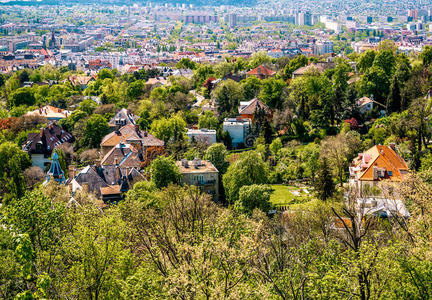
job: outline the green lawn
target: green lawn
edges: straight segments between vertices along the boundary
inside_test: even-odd
[[[274,190],[271,196],[270,200],[273,205],[278,206],[294,205],[295,204],[308,202],[314,198],[312,194],[312,189],[307,187],[302,187],[283,185],[270,185]],[[309,194],[304,191],[306,188]]]

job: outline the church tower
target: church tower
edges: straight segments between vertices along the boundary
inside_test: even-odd
[[[62,170],[59,162],[59,158],[57,152],[54,152],[54,154],[52,158],[52,161],[51,166],[47,174],[46,182],[47,181],[48,183],[52,177],[53,179],[53,180],[59,183],[65,183],[65,176],[63,170]]]

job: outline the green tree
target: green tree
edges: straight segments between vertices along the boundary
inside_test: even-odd
[[[98,106],[98,104],[94,101],[90,99],[84,99],[79,105],[77,109],[84,112],[88,115],[91,115],[93,112]]]
[[[130,83],[127,89],[127,95],[131,100],[135,100],[139,98],[144,92],[144,82],[141,80],[137,80],[131,83]]]
[[[286,83],[281,79],[272,78],[268,78],[262,81],[262,86],[258,98],[265,103],[272,109],[281,109],[284,103],[284,88],[286,87]]]
[[[342,187],[344,179],[348,169],[349,163],[355,156],[361,148],[361,141],[358,135],[354,132],[351,131],[346,133],[341,133],[336,136],[328,136],[325,140],[321,142],[321,158],[327,162],[328,162],[330,167],[333,172],[333,176],[337,178]]]
[[[109,132],[109,126],[107,122],[103,116],[97,114],[93,114],[85,123],[83,132],[83,136],[82,145],[91,148],[97,148],[99,147],[103,137]]]
[[[384,51],[379,51],[377,55],[376,55],[372,66],[375,66],[379,67],[384,70],[384,71],[388,77],[391,77],[395,70],[396,62],[396,58],[394,52],[390,50],[382,50]]]
[[[251,68],[255,68],[261,65],[266,63],[270,63],[272,60],[272,58],[264,51],[260,51],[258,52],[254,52],[251,57],[250,60],[250,66]]]
[[[335,111],[343,111],[342,106],[346,99],[348,86],[349,74],[352,70],[349,64],[344,61],[340,61],[336,66],[332,77],[333,85],[336,100]]]
[[[358,61],[357,68],[362,72],[366,72],[373,64],[375,59],[376,53],[376,51],[372,50],[367,50],[360,56]]]
[[[121,289],[119,283],[128,273],[128,269],[132,268],[130,251],[125,246],[125,235],[124,224],[117,214],[112,213],[102,217],[98,214],[96,208],[88,208],[79,214],[74,215],[74,223],[66,234],[61,246],[64,258],[68,260],[68,267],[67,272],[63,274],[62,282],[68,282],[70,286],[63,290],[64,296],[67,294],[75,298],[97,299],[106,298],[119,298]],[[64,287],[60,283],[59,287]]]
[[[219,172],[220,176],[221,175],[225,174],[226,171],[229,165],[229,164],[226,158],[228,152],[224,144],[220,143],[215,143],[208,147],[205,153],[204,158],[204,159],[208,160],[216,167]]]
[[[29,106],[34,105],[36,100],[33,93],[32,89],[28,87],[24,87],[18,89],[13,92],[12,91],[11,97],[9,103],[9,107],[11,108],[16,107],[22,105],[27,105]]]
[[[308,61],[306,57],[307,56],[301,55],[298,56],[290,60],[288,64],[284,67],[283,72],[283,78],[284,80],[288,80],[292,78],[292,76],[293,72],[302,67],[307,65]]]
[[[23,171],[31,165],[31,162],[28,154],[23,151],[15,144],[11,142],[5,142],[0,144],[0,193],[3,198],[3,202],[7,202],[10,200],[19,198],[23,196],[26,190],[25,180],[24,178]]]
[[[375,65],[370,67],[362,77],[359,84],[360,93],[364,95],[369,95],[367,96],[373,95],[375,100],[383,104],[387,98],[389,91],[390,81],[389,83],[389,78],[385,71],[381,68]]]
[[[197,187],[183,187],[171,186],[161,191],[161,196],[167,204],[162,210],[139,209],[134,203],[123,209],[123,218],[129,225],[132,232],[136,232],[132,248],[141,249],[138,254],[140,262],[147,262],[147,267],[135,277],[128,289],[132,295],[138,295],[133,291],[139,290],[138,298],[145,294],[150,298],[237,298],[241,297],[250,298],[257,294],[260,299],[265,296],[250,278],[252,269],[249,262],[254,249],[251,234],[258,223],[253,220],[242,215],[236,215],[230,210],[220,208],[210,200],[209,196],[201,193]],[[149,270],[153,279],[149,281]],[[169,257],[176,259],[163,259]]]
[[[401,96],[401,92],[398,78],[395,76],[392,77],[391,83],[389,97],[388,95],[386,106],[387,112],[391,113],[392,112],[399,112],[401,109],[402,100]]]
[[[98,80],[102,80],[102,81],[107,78],[111,79],[115,79],[113,78],[115,77],[112,71],[108,69],[103,69],[98,72]]]
[[[50,198],[45,195],[44,194],[41,189],[36,189],[30,192],[26,192],[25,195],[18,200],[12,201],[6,205],[6,218],[8,223],[14,225],[19,232],[28,234],[34,250],[38,252],[48,250],[56,245],[59,241],[61,237],[60,233],[60,229],[65,216],[65,206],[60,203],[53,204]]]
[[[215,72],[212,66],[208,65],[201,65],[194,71],[194,75],[193,77],[195,85],[196,88],[201,87],[206,80],[211,76],[215,76]]]
[[[261,209],[264,213],[268,213],[272,207],[270,201],[270,197],[273,191],[271,187],[267,185],[260,185],[255,184],[248,186],[242,186],[239,191],[239,198],[234,204],[235,210],[246,214],[251,215],[254,209]]]
[[[5,83],[6,82],[5,77],[3,74],[0,74],[0,87],[3,87]]]
[[[183,58],[176,64],[176,68],[181,69],[189,69],[193,70],[196,69],[197,65],[195,62],[188,58]]]
[[[422,60],[424,66],[428,67],[432,62],[432,47],[429,45],[425,45],[427,46],[424,46],[422,51],[420,55],[420,57]]]
[[[222,82],[217,86],[213,92],[213,94],[218,104],[217,109],[218,107],[218,112],[220,116],[225,117],[232,115],[237,114],[237,110],[240,103],[244,98],[244,92],[240,84],[230,79],[229,79]]]
[[[140,181],[134,184],[133,189],[128,190],[126,197],[126,201],[141,201],[146,208],[154,207],[158,207],[159,203],[158,198],[154,192],[158,189],[153,181]]]
[[[333,176],[330,169],[326,159],[322,159],[324,160],[321,160],[319,169],[314,183],[314,187],[316,192],[319,199],[324,201],[332,197],[335,191],[335,184],[333,180]]]
[[[181,180],[181,174],[179,169],[172,158],[168,157],[160,156],[151,162],[150,169],[151,179],[157,188],[161,188],[166,187],[171,183],[180,184]]]
[[[148,130],[150,127],[151,123],[150,116],[150,112],[146,109],[145,109],[140,113],[140,117],[137,121],[138,125],[139,125],[140,129],[144,130]]]
[[[200,129],[206,128],[207,129],[217,129],[219,124],[218,118],[216,117],[212,111],[205,111],[199,116],[198,121],[198,125]]]
[[[255,151],[250,151],[245,153],[236,161],[229,166],[227,172],[223,176],[223,184],[228,202],[232,204],[239,198],[239,191],[242,186],[256,184],[263,184],[267,183],[269,171],[268,167],[261,156]]]
[[[277,138],[273,140],[269,147],[270,150],[273,156],[278,157],[279,154],[281,149],[283,148],[283,145],[280,138]]]
[[[158,120],[154,120],[151,125],[151,132],[158,138],[166,142],[164,143],[171,142],[176,142],[181,141],[185,139],[186,127],[186,123],[183,118],[179,115],[175,115],[168,119],[162,118]]]
[[[262,83],[262,81],[258,78],[254,76],[250,76],[241,82],[242,87],[244,91],[244,96],[246,100],[250,100],[258,96]]]

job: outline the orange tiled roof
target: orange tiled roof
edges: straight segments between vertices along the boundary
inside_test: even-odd
[[[271,76],[275,74],[276,72],[266,67],[261,65],[261,66],[256,67],[256,68],[251,70],[246,73],[248,75],[256,75]]]
[[[353,160],[353,167],[356,173],[358,180],[370,181],[377,180],[388,179],[392,181],[401,181],[409,169],[405,161],[391,148],[387,146],[377,145],[358,155],[358,157]],[[385,176],[374,180],[374,167],[376,167],[380,170],[385,170]]]
[[[114,186],[101,187],[100,189],[101,195],[106,195],[121,194],[120,187],[120,185],[112,185]]]
[[[119,129],[118,131],[111,132],[102,139],[101,146],[108,147],[113,147],[117,145],[122,141],[127,143],[131,143],[135,142],[137,143],[142,142],[143,146],[164,146],[164,142],[156,138],[152,135],[148,133],[143,132],[136,128],[136,126],[132,124],[127,124]]]

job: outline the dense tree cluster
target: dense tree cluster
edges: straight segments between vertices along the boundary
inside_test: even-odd
[[[161,190],[149,183],[137,184],[124,202],[100,212],[93,197],[84,193],[76,195],[75,202],[71,203],[66,190],[52,185],[26,193],[19,201],[12,201],[2,208],[4,226],[0,226],[0,274],[0,295],[4,298],[20,297],[37,298],[151,298],[225,298],[279,298],[316,297],[373,299],[381,297],[390,298],[420,298],[430,293],[430,208],[431,186],[418,178],[410,178],[398,191],[409,201],[413,218],[396,222],[383,222],[371,216],[356,216],[351,207],[332,202],[322,202],[294,214],[270,218],[251,208],[264,206],[270,190],[264,185],[253,185],[240,188],[240,204],[236,210],[219,207],[195,188],[170,186]],[[333,221],[341,227],[334,230]]]

